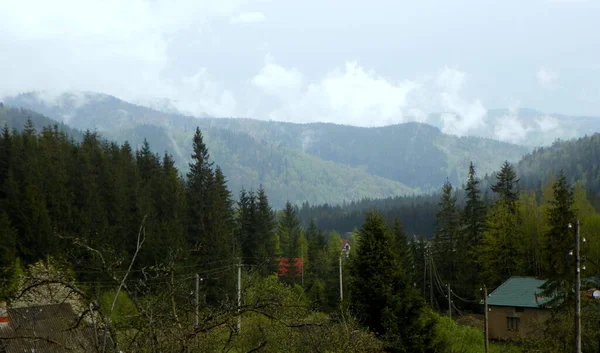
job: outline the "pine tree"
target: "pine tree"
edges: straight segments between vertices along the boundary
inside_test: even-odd
[[[509,208],[512,213],[516,213],[516,203],[518,199],[518,184],[519,180],[517,176],[513,166],[507,161],[505,161],[501,168],[500,172],[496,176],[497,181],[491,188],[493,192],[497,194],[506,204]]]
[[[458,270],[461,280],[459,291],[467,296],[471,296],[471,290],[479,287],[479,280],[478,275],[481,269],[477,260],[477,248],[479,247],[485,228],[485,206],[481,198],[481,193],[479,189],[479,181],[476,177],[475,167],[471,161],[469,168],[467,182],[465,189],[465,205],[461,217],[462,230],[458,245],[457,258],[459,259]]]
[[[574,280],[574,266],[573,259],[567,255],[574,246],[574,235],[576,216],[576,212],[573,208],[574,200],[574,190],[567,182],[564,172],[561,170],[558,175],[556,181],[553,186],[553,198],[549,202],[550,207],[547,211],[548,230],[545,235],[545,239],[543,253],[546,267],[545,276],[549,281],[547,288],[556,289],[560,295],[567,295],[571,292],[572,284]]]
[[[199,128],[197,128],[193,139],[193,146],[192,163],[189,164],[189,171],[187,174],[187,185],[186,189],[187,198],[188,218],[187,222],[188,226],[188,242],[194,249],[199,251],[198,255],[201,257],[211,252],[210,245],[206,243],[207,231],[206,217],[208,213],[209,197],[209,186],[213,177],[212,164],[209,160],[210,155],[204,142],[202,134]]]
[[[466,202],[462,214],[462,223],[464,227],[464,242],[466,246],[473,247],[477,246],[480,242],[485,225],[485,206],[481,198],[479,187],[479,181],[476,177],[475,172],[475,168],[472,161],[469,166],[468,177],[465,189]]]
[[[453,194],[453,189],[450,182],[446,181],[442,188],[442,193],[439,204],[440,210],[437,214],[437,229],[434,235],[434,257],[440,274],[444,280],[452,282],[456,277],[456,262],[464,259],[457,259],[457,247],[460,222],[459,213],[456,206],[456,198]]]
[[[270,205],[265,191],[261,185],[258,190],[257,194],[256,217],[256,232],[260,239],[259,241],[260,247],[256,254],[263,265],[262,270],[263,274],[271,272],[275,272],[277,262],[275,258],[277,250],[275,227],[275,215]]]
[[[288,200],[284,209],[280,215],[277,230],[279,241],[280,251],[283,257],[292,257],[297,256],[299,251],[296,247],[299,238],[301,234],[300,222],[297,217],[296,212],[292,205]]]
[[[351,273],[351,308],[358,320],[363,323],[378,336],[384,338],[388,345],[388,351],[403,352],[424,352],[431,348],[431,340],[433,336],[430,331],[434,323],[425,318],[424,303],[410,283],[402,266],[402,261],[395,252],[395,241],[382,216],[371,212],[366,215],[365,222],[360,231],[358,248],[351,261],[350,269]]]
[[[479,250],[479,259],[482,270],[481,276],[489,287],[493,287],[499,285],[510,277],[517,275],[522,275],[524,254],[522,249],[523,244],[520,227],[517,216],[513,213],[510,204],[506,201],[502,200],[498,200],[490,210],[487,216],[486,228]]]
[[[260,240],[258,236],[257,205],[256,196],[252,190],[247,191],[243,188],[240,192],[239,200],[237,203],[238,212],[237,213],[237,223],[236,236],[239,247],[239,252],[244,258],[244,262],[251,265],[256,265],[260,264],[261,260],[259,252],[260,245]]]

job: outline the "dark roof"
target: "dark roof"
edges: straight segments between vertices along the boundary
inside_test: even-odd
[[[78,352],[93,352],[94,331],[83,322],[77,327],[78,318],[74,313],[69,303],[16,308],[8,308],[9,324],[0,326],[0,353],[42,352],[47,353]]]
[[[493,306],[506,306],[519,307],[538,308],[542,305],[548,302],[551,298],[542,297],[542,291],[541,286],[547,281],[530,277],[519,277],[515,276],[510,278],[491,293],[488,297],[488,305]]]

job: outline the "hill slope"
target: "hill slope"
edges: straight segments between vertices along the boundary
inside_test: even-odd
[[[458,137],[441,133],[439,129],[426,124],[412,123],[375,128],[363,128],[331,124],[297,124],[247,119],[215,118],[198,118],[163,112],[125,102],[114,97],[95,93],[69,93],[50,98],[37,93],[28,93],[4,100],[7,104],[33,109],[78,129],[96,129],[107,137],[120,141],[129,140],[136,148],[146,136],[156,152],[167,151],[175,156],[179,167],[185,170],[187,165],[191,132],[198,126],[209,136],[220,136],[209,140],[209,146],[216,160],[230,177],[234,192],[241,186],[272,185],[273,200],[277,205],[284,201],[278,198],[290,193],[289,189],[297,189],[290,201],[329,202],[334,203],[353,198],[376,197],[393,189],[394,193],[381,195],[385,197],[410,193],[414,188],[417,192],[436,190],[447,178],[456,185],[463,182],[469,161],[473,160],[481,174],[492,172],[505,160],[516,161],[531,149],[492,140],[473,137]],[[223,133],[215,131],[227,131],[237,134],[222,144]],[[347,192],[333,197],[334,191],[340,183]],[[322,184],[330,193],[323,198],[316,184]],[[232,151],[230,146],[233,140],[243,141]],[[267,168],[259,161],[274,158]],[[311,174],[322,176],[314,180],[307,176]],[[318,166],[323,172],[313,171]],[[254,157],[250,158],[250,151],[254,151]]]
[[[315,203],[339,203],[369,196],[384,198],[393,195],[403,195],[414,194],[414,190],[400,183],[370,174],[360,169],[329,161],[287,147],[278,147],[245,134],[216,128],[204,128],[205,140],[211,152],[213,161],[220,166],[229,178],[229,187],[236,194],[242,187],[256,189],[262,183],[274,207],[282,207],[287,200],[296,203],[308,202]],[[193,134],[192,128],[181,131],[175,131],[149,124],[138,125],[132,124],[125,128],[106,130],[98,129],[105,137],[121,142],[129,141],[132,146],[140,148],[145,138],[157,153],[168,152],[177,157],[179,170],[184,173],[187,169],[187,157],[192,154],[191,142]],[[9,127],[21,130],[27,119],[31,118],[38,130],[43,126],[58,125],[60,129],[72,135],[77,139],[81,138],[81,133],[61,123],[30,110],[12,108],[3,105],[0,109],[0,123],[7,123]],[[190,122],[199,122],[195,118]]]

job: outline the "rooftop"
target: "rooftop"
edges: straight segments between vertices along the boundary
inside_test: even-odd
[[[541,286],[547,281],[531,277],[519,277],[515,276],[510,278],[491,293],[488,297],[488,305],[495,306],[508,306],[517,307],[538,308],[542,305],[548,302],[551,298],[542,297],[542,291]]]

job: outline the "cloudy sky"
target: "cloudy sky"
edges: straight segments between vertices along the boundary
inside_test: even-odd
[[[377,125],[423,119],[429,112],[450,112],[466,118],[452,122],[458,133],[475,127],[479,120],[467,117],[481,115],[491,108],[528,107],[552,113],[600,116],[600,0],[473,0],[469,1],[347,0],[223,0],[215,1],[193,0],[1,0],[0,8],[0,96],[35,90],[51,91],[80,90],[104,92],[127,100],[144,101],[160,98],[170,99],[182,111],[194,114],[206,113],[218,116],[241,116],[297,122],[325,121],[359,125]]]

